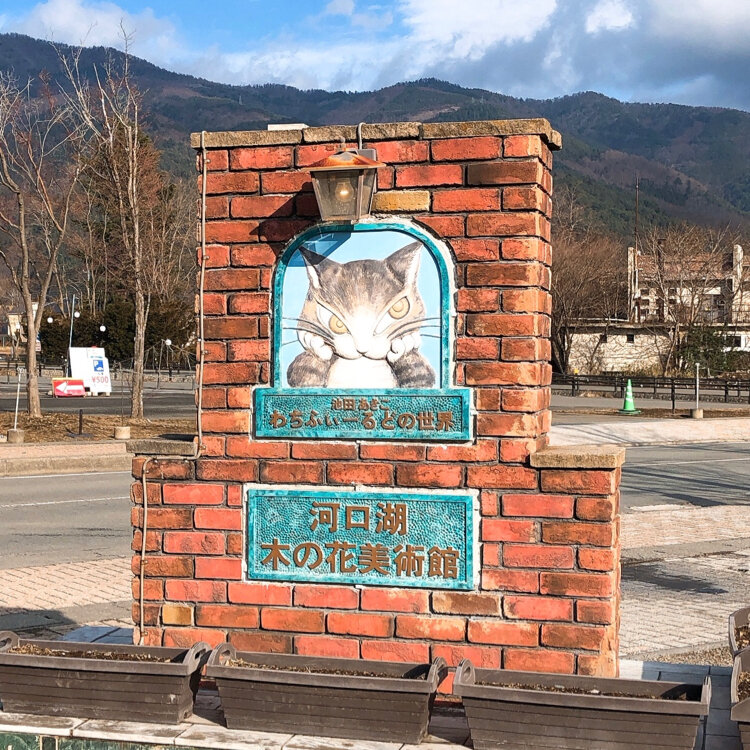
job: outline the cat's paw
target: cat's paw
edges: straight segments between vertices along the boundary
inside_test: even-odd
[[[421,337],[418,331],[393,340],[391,344],[391,349],[386,356],[387,360],[392,363],[396,362],[406,354],[413,350],[418,349],[421,345]]]
[[[330,360],[333,354],[333,349],[327,344],[323,338],[319,336],[303,330],[299,335],[300,342],[305,349],[324,361]]]

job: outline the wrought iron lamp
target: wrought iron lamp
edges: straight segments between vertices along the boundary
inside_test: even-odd
[[[309,168],[317,201],[322,219],[326,221],[336,220],[354,222],[370,213],[375,187],[377,169],[385,165],[364,154],[376,155],[372,149],[348,149],[337,153],[313,165]]]

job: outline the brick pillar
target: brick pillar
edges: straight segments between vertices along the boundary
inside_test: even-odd
[[[473,439],[468,443],[375,442],[367,440],[259,440],[252,437],[251,386],[270,384],[272,377],[272,281],[277,259],[295,236],[319,220],[308,173],[302,170],[355,140],[353,126],[206,134],[208,154],[205,296],[204,451],[197,463],[177,459],[152,465],[146,589],[148,637],[154,643],[185,644],[199,638],[215,644],[228,637],[238,648],[377,659],[424,660],[442,654],[452,665],[465,655],[481,666],[604,674],[616,674],[619,568],[618,483],[622,452],[582,449],[571,455],[546,447],[550,418],[550,271],[551,151],[560,147],[559,135],[543,120],[428,124],[404,123],[364,125],[363,138],[387,166],[379,169],[374,215],[397,217],[428,233],[450,250],[455,286],[453,385],[473,388]],[[371,487],[473,490],[478,494],[480,574],[474,592],[245,580],[243,482],[343,489],[363,484]],[[140,531],[140,487],[134,484],[134,548],[138,547]]]

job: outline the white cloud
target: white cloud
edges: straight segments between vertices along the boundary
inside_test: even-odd
[[[600,31],[617,31],[626,29],[633,25],[634,21],[634,17],[629,8],[620,0],[601,0],[592,10],[586,19],[585,28],[586,32],[590,34],[594,34]]]
[[[379,9],[371,7],[367,12],[352,13],[351,20],[352,25],[360,28],[374,31],[378,30],[382,30],[392,25],[393,21],[393,14],[389,11],[378,12]]]
[[[33,36],[70,44],[92,46],[98,45],[123,48],[123,29],[132,36],[131,50],[135,54],[162,62],[166,62],[179,58],[184,52],[173,23],[167,19],[157,17],[149,7],[134,15],[112,2],[88,2],[84,0],[47,0],[36,5],[22,18],[13,24],[13,30]]]
[[[488,49],[497,44],[530,40],[548,23],[557,5],[557,0],[536,0],[524,3],[517,0],[463,0],[459,3],[454,0],[402,0],[400,11],[403,15],[403,22],[410,30],[410,39],[415,44],[428,44],[434,52],[439,47],[440,51],[435,57],[444,56],[478,58]]]
[[[353,14],[355,6],[354,0],[330,0],[326,6],[324,12],[325,14],[350,16]]]
[[[711,47],[727,50],[748,50],[748,27],[750,27],[750,2],[746,0],[685,0],[681,3],[674,0],[645,0],[651,15],[651,29],[659,36],[682,40],[701,47]]]
[[[275,82],[306,88],[363,90],[428,76],[523,97],[542,98],[589,89],[621,98],[739,107],[750,110],[750,82],[744,74],[750,67],[750,52],[745,33],[750,24],[750,0],[386,0],[326,0],[292,25],[254,35],[243,47],[228,48],[222,41],[209,40],[202,48],[185,44],[171,16],[159,16],[149,9],[131,13],[109,0],[42,0],[19,17],[5,11],[0,14],[0,28],[70,43],[121,47],[120,23],[135,33],[131,51],[160,66],[232,84]],[[336,35],[324,34],[335,15]]]
[[[273,40],[254,51],[223,54],[211,62],[210,69],[225,80],[243,83],[272,81],[286,83],[303,88],[320,87],[328,89],[365,89],[384,84],[429,75],[433,69],[442,68],[441,77],[450,78],[445,66],[480,60],[488,50],[499,45],[530,40],[547,25],[558,0],[538,0],[531,6],[512,0],[463,0],[460,13],[456,12],[455,0],[397,0],[394,9],[406,31],[403,36],[391,35],[384,41],[366,36],[367,32],[381,30],[392,24],[394,13],[381,6],[373,5],[359,13],[348,0],[332,0],[326,7],[326,13],[351,11],[351,26],[363,28],[364,33],[354,38],[342,38],[301,45],[290,44],[288,39]]]

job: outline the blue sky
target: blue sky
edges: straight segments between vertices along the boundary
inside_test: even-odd
[[[242,84],[277,82],[304,88],[367,90],[401,81],[430,76],[522,97],[545,98],[591,89],[627,101],[663,101],[750,109],[750,44],[746,41],[750,20],[750,0],[321,0],[233,0],[208,3],[191,0],[173,2],[70,0],[1,0],[0,31],[16,31],[72,44],[120,46],[120,22],[133,34],[132,52],[164,67],[227,83]]]

